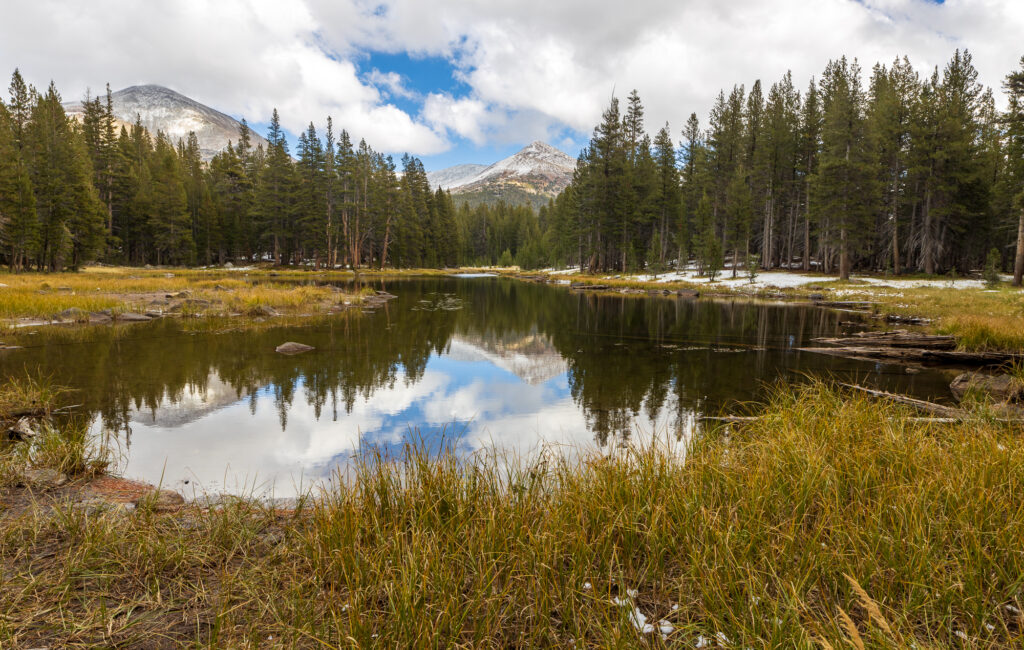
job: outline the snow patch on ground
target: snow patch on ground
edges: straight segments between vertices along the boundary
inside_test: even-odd
[[[734,279],[730,271],[720,274],[714,283],[709,283],[707,277],[698,276],[695,270],[688,270],[680,272],[673,272],[656,275],[641,274],[627,277],[639,281],[665,283],[682,281],[698,284],[709,284],[723,286],[760,288],[771,287],[782,288],[797,287],[809,284],[834,280],[834,277],[792,272],[770,271],[759,273],[752,284],[746,274],[738,274]]]

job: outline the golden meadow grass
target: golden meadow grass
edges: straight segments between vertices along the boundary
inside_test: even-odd
[[[193,300],[211,302],[210,306],[187,305],[184,310],[191,315],[231,312],[246,314],[260,306],[292,313],[321,313],[346,300],[357,302],[368,291],[354,287],[333,292],[330,287],[298,284],[298,280],[344,281],[352,279],[352,274],[339,272],[315,274],[305,271],[222,271],[177,269],[173,271],[127,268],[91,267],[79,273],[43,274],[39,273],[9,274],[2,276],[4,287],[0,287],[0,319],[32,318],[48,319],[67,309],[75,308],[88,312],[110,309],[115,312],[142,311],[151,308],[150,302],[156,297],[188,291]]]
[[[41,505],[4,520],[1,542],[4,578],[0,590],[0,636],[13,647],[184,646],[251,647],[725,647],[1014,648],[1024,643],[1024,442],[1021,427],[984,418],[949,425],[914,421],[905,409],[815,383],[778,389],[760,410],[762,418],[738,428],[705,432],[691,445],[684,461],[657,448],[635,450],[616,459],[598,456],[513,465],[485,455],[469,462],[451,455],[429,456],[414,446],[395,459],[366,454],[345,476],[294,511],[281,513],[244,498],[220,510],[187,509],[178,514],[94,512],[59,503],[52,511]]]

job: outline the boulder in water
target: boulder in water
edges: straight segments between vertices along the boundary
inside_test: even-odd
[[[302,353],[316,349],[314,347],[295,342],[286,342],[276,347],[276,352],[288,355],[293,355]]]
[[[147,322],[151,320],[151,317],[147,315],[134,312],[125,312],[116,315],[116,320],[124,322]]]

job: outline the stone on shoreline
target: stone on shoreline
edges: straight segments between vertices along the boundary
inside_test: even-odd
[[[23,483],[29,487],[45,490],[53,489],[65,485],[68,481],[68,477],[64,474],[58,471],[47,468],[25,470],[23,474]]]
[[[132,502],[136,507],[151,507],[155,512],[166,511],[173,511],[178,509],[183,506],[185,502],[183,497],[178,493],[172,490],[164,489],[154,489],[144,494],[136,499]]]
[[[989,375],[978,373],[966,372],[957,376],[949,386],[955,398],[960,402],[971,391],[976,391],[996,401],[1007,403],[1021,401],[1024,397],[1024,384],[1014,377],[1008,374],[996,375]]]

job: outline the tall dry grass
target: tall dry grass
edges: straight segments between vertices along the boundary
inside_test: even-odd
[[[492,456],[468,462],[448,453],[433,457],[414,447],[396,459],[367,454],[345,478],[292,513],[283,513],[241,499],[221,510],[97,515],[68,505],[24,514],[3,524],[4,599],[0,599],[0,636],[17,646],[45,643],[64,646],[155,644],[282,647],[905,647],[1020,647],[1024,628],[1024,446],[1020,427],[984,418],[957,424],[917,423],[904,409],[815,384],[775,391],[759,420],[730,431],[708,432],[692,444],[685,461],[654,447],[618,457],[508,464]]]

